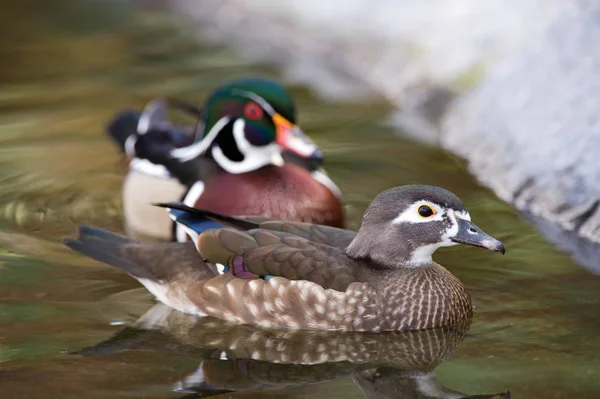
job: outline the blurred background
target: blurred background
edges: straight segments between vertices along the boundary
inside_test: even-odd
[[[507,245],[506,257],[495,256],[470,248],[444,248],[435,258],[466,284],[478,309],[474,324],[459,350],[436,370],[439,380],[452,389],[472,394],[510,390],[515,398],[597,398],[600,394],[600,351],[598,310],[598,206],[600,169],[595,157],[600,151],[598,132],[600,46],[593,45],[600,33],[600,6],[591,1],[435,1],[359,1],[175,0],[171,1],[5,0],[0,7],[0,384],[1,397],[134,398],[183,397],[173,390],[173,384],[199,366],[196,357],[160,351],[133,351],[98,357],[83,357],[72,353],[110,338],[125,323],[135,322],[154,301],[131,277],[69,251],[62,244],[62,237],[75,234],[77,224],[91,224],[123,232],[121,187],[126,167],[103,129],[117,110],[142,107],[154,97],[172,96],[199,104],[219,83],[235,77],[260,75],[277,79],[290,89],[299,108],[299,123],[326,154],[326,170],[343,192],[350,228],[358,228],[363,211],[374,196],[386,188],[409,183],[438,184],[460,195],[478,225]],[[319,384],[268,391],[271,397],[364,397],[350,376]],[[262,397],[268,393],[253,390],[233,396]]]

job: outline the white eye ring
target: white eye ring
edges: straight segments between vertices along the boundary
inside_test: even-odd
[[[421,199],[416,201],[399,214],[392,222],[393,224],[408,223],[428,223],[437,220],[441,220],[445,210],[440,206],[434,203],[432,203],[426,200]],[[430,216],[427,211],[426,216],[420,215],[419,208],[424,206],[428,208],[433,212]]]

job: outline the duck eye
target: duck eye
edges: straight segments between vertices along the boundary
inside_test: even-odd
[[[422,205],[418,207],[418,212],[421,217],[427,218],[432,216],[436,214],[436,212],[433,208],[428,205]]]
[[[263,117],[263,109],[257,103],[253,102],[248,102],[244,107],[244,114],[246,118],[253,120],[257,120]]]

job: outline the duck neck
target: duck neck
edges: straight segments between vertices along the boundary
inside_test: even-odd
[[[360,231],[346,249],[346,254],[350,257],[357,260],[368,260],[386,269],[409,269],[427,267],[435,264],[432,259],[431,255],[438,248],[433,246],[425,246],[414,248],[412,242],[408,241],[404,242],[400,241],[396,237],[391,234],[387,233],[385,229],[371,228],[365,228],[361,227]]]
[[[221,131],[219,135],[212,145],[210,153],[215,162],[223,169],[229,173],[234,174],[239,174],[253,171],[269,165],[282,166],[284,162],[281,153],[281,148],[275,142],[262,146],[255,146],[246,139],[245,132],[245,120],[238,118]]]

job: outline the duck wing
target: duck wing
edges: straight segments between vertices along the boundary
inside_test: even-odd
[[[333,227],[308,223],[284,221],[257,216],[242,217],[225,215],[205,210],[187,206],[180,202],[170,202],[155,205],[168,208],[171,216],[175,221],[187,227],[189,232],[194,231],[196,236],[208,228],[227,227],[243,231],[254,229],[260,229],[285,233],[303,238],[309,241],[344,250],[356,236],[356,232],[349,230]]]

